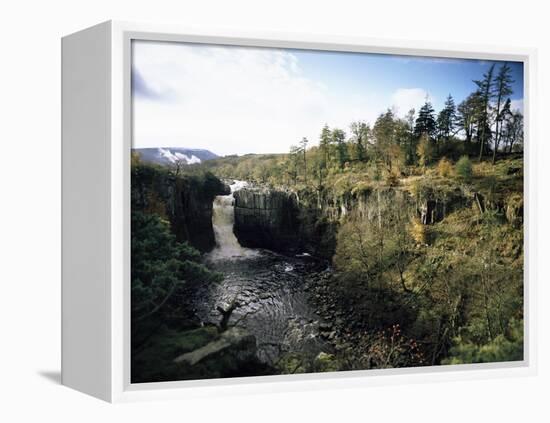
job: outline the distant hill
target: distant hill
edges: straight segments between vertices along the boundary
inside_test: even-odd
[[[137,148],[132,151],[139,153],[141,161],[164,165],[169,165],[179,161],[188,164],[194,164],[218,158],[219,156],[207,150],[201,149],[181,148],[177,147],[163,147],[159,148]]]

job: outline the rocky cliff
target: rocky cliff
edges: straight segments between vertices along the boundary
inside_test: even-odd
[[[132,167],[132,210],[138,210],[148,213],[156,213],[170,221],[172,230],[179,241],[185,241],[202,252],[210,251],[215,245],[215,238],[212,223],[213,201],[215,196],[229,194],[229,188],[213,175],[209,173],[197,175],[176,175],[168,170],[154,165],[140,164]]]
[[[300,241],[298,231],[300,226],[298,205],[296,195],[290,192],[260,188],[245,188],[234,193],[235,203],[235,214],[234,233],[242,246],[253,248],[265,248],[277,251],[293,252],[299,248]]]
[[[377,202],[390,202],[401,208],[425,225],[437,223],[454,210],[476,204],[483,201],[482,194],[464,191],[455,187],[438,190],[422,186],[413,188],[405,186],[393,187],[386,186],[375,189],[337,193],[327,190],[321,192],[306,190],[296,192],[288,190],[271,189],[260,187],[248,187],[235,193],[235,221],[234,232],[242,246],[257,248],[265,248],[286,253],[305,252],[328,260],[333,256],[336,245],[336,234],[339,226],[345,218],[353,213],[362,218],[377,213],[376,206]],[[373,202],[372,196],[376,196]]]

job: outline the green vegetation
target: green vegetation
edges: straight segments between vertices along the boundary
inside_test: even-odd
[[[456,173],[458,177],[467,182],[471,180],[472,176],[472,163],[468,157],[466,156],[462,156],[458,162],[456,164]]]
[[[342,332],[354,334],[353,342],[345,342],[334,358],[339,369],[346,369],[512,360],[522,358],[523,292],[523,138],[521,113],[510,110],[511,83],[507,65],[491,69],[475,84],[476,90],[456,107],[450,94],[438,115],[428,100],[420,109],[416,118],[413,110],[401,119],[391,110],[382,113],[371,128],[366,122],[352,122],[349,137],[340,129],[323,126],[318,145],[307,148],[304,142],[284,155],[255,155],[225,158],[209,162],[206,166],[219,176],[249,180],[276,188],[295,191],[301,200],[301,219],[304,226],[325,226],[324,239],[334,237],[333,274],[330,292],[341,313],[348,316],[349,324]],[[298,357],[292,356],[282,365],[287,370],[300,362]],[[302,362],[295,371],[312,371],[312,362],[306,367]]]
[[[221,182],[211,174],[200,172],[184,175],[176,169],[168,169],[141,163],[138,157],[132,156],[131,264],[131,308],[132,378],[134,382],[157,380],[169,380],[197,374],[174,364],[173,360],[176,355],[199,347],[217,337],[217,328],[197,328],[198,322],[191,311],[182,306],[182,297],[196,285],[216,283],[221,280],[221,275],[210,270],[203,265],[200,252],[186,241],[176,241],[178,216],[172,212],[168,205],[174,203],[172,193],[190,186],[201,190],[200,196],[211,202],[211,198],[220,188]]]
[[[250,374],[291,373],[520,360],[523,355],[523,116],[511,108],[510,69],[504,64],[498,70],[493,67],[475,84],[475,91],[457,106],[451,94],[438,114],[427,99],[416,114],[414,109],[401,118],[388,108],[372,125],[361,121],[351,122],[349,133],[326,125],[321,129],[317,146],[304,137],[286,154],[231,156],[183,167],[177,164],[169,169],[146,165],[133,157],[132,170],[132,334],[133,364],[139,372],[131,374],[139,381],[235,376]],[[271,369],[254,360],[240,368],[229,354],[194,366],[173,362],[174,358],[216,341],[227,328],[200,327],[192,311],[181,301],[194,284],[214,284],[221,276],[202,265],[200,251],[207,251],[213,240],[203,238],[210,226],[201,226],[200,215],[225,188],[219,178],[233,178],[292,193],[297,203],[298,233],[316,248],[313,252],[330,261],[333,269],[324,286],[318,281],[313,286],[314,293],[326,289],[330,312],[326,320],[339,316],[338,327],[328,332],[334,349],[309,358],[298,352],[284,353]]]

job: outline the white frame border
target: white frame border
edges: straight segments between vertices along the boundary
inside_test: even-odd
[[[247,32],[231,29],[210,29],[121,22],[111,22],[111,170],[111,275],[109,288],[111,313],[110,340],[111,352],[111,400],[115,402],[227,395],[312,390],[465,380],[537,375],[536,334],[536,229],[537,217],[536,178],[536,141],[533,135],[535,124],[536,65],[537,51],[533,49],[434,42],[302,34],[259,32]],[[455,58],[520,61],[524,63],[525,168],[524,177],[524,264],[524,361],[514,362],[358,371],[220,379],[130,384],[129,306],[130,298],[130,159],[131,137],[131,97],[130,76],[132,39],[264,47],[323,50]]]

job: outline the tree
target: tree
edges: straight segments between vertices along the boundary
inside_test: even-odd
[[[434,154],[433,149],[432,142],[427,133],[423,133],[421,136],[417,146],[417,154],[419,158],[419,164],[422,166],[427,166],[433,159]]]
[[[473,81],[478,87],[477,94],[479,97],[481,107],[478,112],[478,138],[480,147],[479,156],[479,160],[481,161],[485,148],[485,146],[491,138],[491,123],[490,119],[491,105],[491,101],[493,97],[493,92],[494,82],[493,77],[495,64],[492,64],[488,71],[483,75],[483,79]]]
[[[373,131],[375,143],[375,150],[378,161],[380,159],[390,173],[392,169],[392,147],[396,142],[395,119],[394,112],[389,108],[385,113],[381,114],[377,119],[373,128]]]
[[[436,122],[434,116],[434,110],[430,102],[426,100],[425,104],[420,108],[418,116],[415,123],[415,128],[414,132],[416,137],[420,138],[422,134],[427,134],[428,137],[433,138],[436,130]]]
[[[514,145],[518,145],[523,143],[523,115],[518,111],[511,111],[506,117],[503,125],[502,138],[506,147],[505,147],[510,154],[513,151]]]
[[[481,108],[481,99],[478,90],[470,95],[457,106],[457,124],[464,133],[465,137],[465,143],[470,144],[476,131],[476,124]]]
[[[495,110],[496,114],[495,125],[495,137],[493,153],[493,164],[495,163],[497,151],[499,147],[502,129],[502,123],[508,113],[510,113],[510,108],[511,102],[509,98],[504,102],[505,98],[513,93],[512,86],[513,80],[511,76],[511,69],[507,63],[504,63],[499,69],[499,71],[495,79],[495,91],[496,103]]]
[[[297,183],[299,171],[302,155],[302,149],[298,146],[292,145],[289,152],[286,172],[289,176],[293,185],[296,185]]]
[[[355,148],[354,155],[355,155],[354,159],[360,162],[365,161],[367,156],[366,149],[370,132],[370,128],[367,124],[363,122],[358,121],[351,124],[352,140],[354,142]]]
[[[306,137],[303,137],[300,143],[300,147],[303,153],[304,176],[304,184],[307,185],[307,167],[306,154],[308,141]]]
[[[343,169],[345,164],[348,160],[348,155],[347,148],[345,140],[346,136],[345,132],[340,129],[336,128],[332,130],[332,142],[336,147],[338,164],[341,170]]]
[[[185,285],[191,281],[210,282],[219,280],[220,275],[210,271],[200,263],[201,259],[199,252],[186,243],[177,242],[175,236],[171,233],[169,223],[156,214],[149,214],[132,209],[131,222],[132,227],[131,246],[131,296],[132,330],[138,330],[140,322],[153,317],[165,315],[172,307],[176,309],[181,306],[172,301]]]
[[[448,141],[453,134],[455,129],[457,118],[456,112],[456,108],[453,97],[449,94],[444,105],[444,107],[440,112],[437,119],[437,124],[438,136],[446,141]]]
[[[415,123],[415,109],[410,109],[405,118],[407,133],[407,140],[405,150],[406,158],[406,162],[409,166],[415,163],[416,154],[415,147],[414,125]]]
[[[321,132],[320,137],[320,141],[319,146],[321,151],[321,155],[320,164],[321,168],[326,169],[329,162],[330,157],[330,146],[332,138],[332,134],[330,129],[326,123]]]

